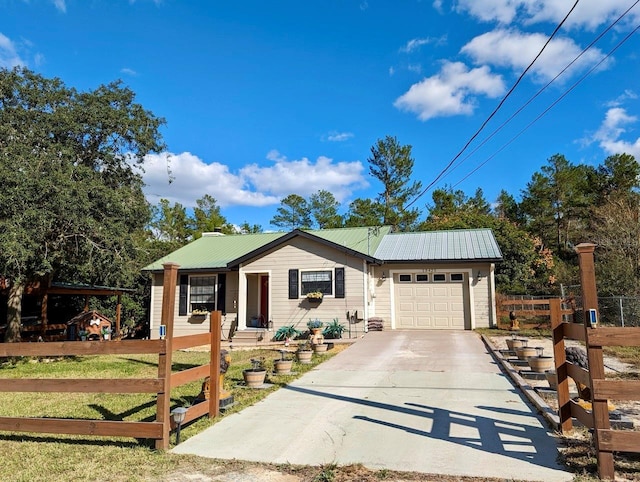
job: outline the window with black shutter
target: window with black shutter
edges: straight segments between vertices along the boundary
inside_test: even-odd
[[[335,268],[335,298],[345,298],[345,268]]]
[[[296,299],[299,297],[298,290],[298,269],[289,269],[289,294],[288,299]]]

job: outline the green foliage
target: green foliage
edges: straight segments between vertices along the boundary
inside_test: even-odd
[[[323,322],[321,320],[317,319],[310,319],[307,323],[308,328],[311,329],[315,329],[320,328],[323,326]]]
[[[319,229],[325,229],[338,228],[342,227],[343,223],[342,217],[337,213],[340,205],[331,192],[325,190],[321,190],[310,196],[309,205],[311,213]]]
[[[379,202],[368,199],[356,199],[350,203],[349,208],[344,221],[345,227],[381,226],[384,222],[384,206]]]
[[[331,339],[338,339],[342,338],[342,334],[346,329],[345,325],[340,324],[337,318],[334,318],[333,321],[325,326],[323,332],[323,337]]]
[[[274,335],[273,339],[276,341],[284,341],[286,338],[293,339],[297,338],[301,333],[300,331],[296,329],[294,325],[286,325],[279,328]]]
[[[395,230],[410,231],[416,223],[420,212],[417,208],[407,210],[406,205],[421,191],[421,183],[417,181],[411,181],[413,170],[414,160],[411,156],[411,145],[401,146],[396,137],[386,136],[384,140],[380,138],[371,149],[371,155],[368,159],[370,174],[382,183],[383,190],[378,196],[378,200],[384,208],[383,224],[393,226]]]
[[[88,92],[80,92],[65,86],[60,79],[47,79],[27,69],[2,70],[0,76],[0,186],[0,246],[0,272],[17,284],[38,280],[58,280],[108,286],[132,286],[139,274],[139,242],[150,219],[150,211],[142,191],[142,178],[131,166],[142,164],[146,154],[164,149],[159,130],[164,121],[134,102],[135,94],[117,81]],[[8,323],[20,323],[14,315]]]
[[[312,224],[307,201],[302,197],[296,194],[291,194],[281,200],[281,205],[277,210],[277,214],[270,220],[271,224],[278,227],[292,230],[296,228],[310,228]]]

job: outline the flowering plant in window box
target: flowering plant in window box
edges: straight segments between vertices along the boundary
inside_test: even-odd
[[[313,292],[309,292],[306,296],[308,300],[313,301],[322,301],[323,297],[323,293],[319,291],[314,291]]]
[[[195,309],[190,313],[194,316],[205,316],[209,314],[209,311],[208,311],[204,309]]]

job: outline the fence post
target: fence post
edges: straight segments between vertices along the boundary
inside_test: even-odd
[[[561,300],[557,299],[550,299],[549,303],[552,331],[554,360],[558,385],[557,387],[558,407],[558,412],[561,432],[565,433],[573,429],[571,411],[569,389],[569,383],[567,371],[566,358],[564,339],[564,323],[562,317],[562,311]]]
[[[159,355],[158,362],[158,378],[163,380],[163,391],[157,394],[157,406],[156,421],[162,423],[163,427],[163,438],[156,440],[155,448],[159,450],[164,450],[169,449],[171,424],[170,415],[171,377],[172,357],[172,344],[175,310],[175,300],[177,281],[177,276],[179,265],[175,263],[170,262],[163,265],[164,270],[163,279],[163,296],[162,303],[161,324],[166,326],[166,336],[164,342],[164,348]]]
[[[210,352],[210,380],[209,403],[209,418],[218,417],[220,404],[220,392],[222,388],[220,385],[221,376],[220,378],[221,336],[221,311],[215,311],[210,313],[210,339],[211,343]]]
[[[623,298],[622,295],[619,299],[620,314],[621,322],[621,327],[623,327],[623,329],[625,325],[624,322],[624,317]]]
[[[600,443],[598,433],[598,429],[609,429],[610,425],[607,399],[595,399],[593,395],[593,380],[605,380],[602,346],[591,346],[589,342],[589,331],[598,328],[591,327],[588,317],[588,310],[593,309],[598,310],[598,302],[596,286],[594,258],[595,245],[590,243],[581,243],[574,249],[578,252],[583,303],[583,323],[585,327],[585,339],[589,368],[590,384],[592,391],[592,410],[594,425],[594,439],[597,455],[599,478],[604,479],[614,479],[614,473],[613,452],[600,450]]]

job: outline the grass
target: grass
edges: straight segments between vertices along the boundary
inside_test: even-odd
[[[157,480],[169,473],[190,467],[192,471],[205,464],[193,457],[178,456],[154,450],[154,442],[149,440],[115,437],[98,437],[10,432],[0,432],[0,480],[25,481],[71,480],[103,480],[118,481]],[[111,420],[149,421],[155,419],[156,397],[148,394],[60,393],[0,393],[0,416],[25,417],[45,417]],[[157,356],[150,355],[67,357],[55,359],[26,358],[0,365],[0,378],[139,378],[153,378],[157,376]],[[266,390],[236,389],[243,380],[242,370],[251,367],[251,358],[263,357],[269,374],[273,366],[273,360],[281,358],[278,350],[231,351],[231,365],[225,377],[225,388],[234,394],[235,404],[214,420],[203,417],[184,427],[180,437],[184,441],[225,417],[255,403],[343,349],[345,345],[336,345],[333,350],[321,355],[315,355],[312,365],[294,365],[295,375],[268,375],[268,381],[274,385]],[[174,353],[174,370],[205,364],[209,361],[209,352],[179,351]],[[171,406],[190,405],[201,391],[201,380],[172,390]]]

